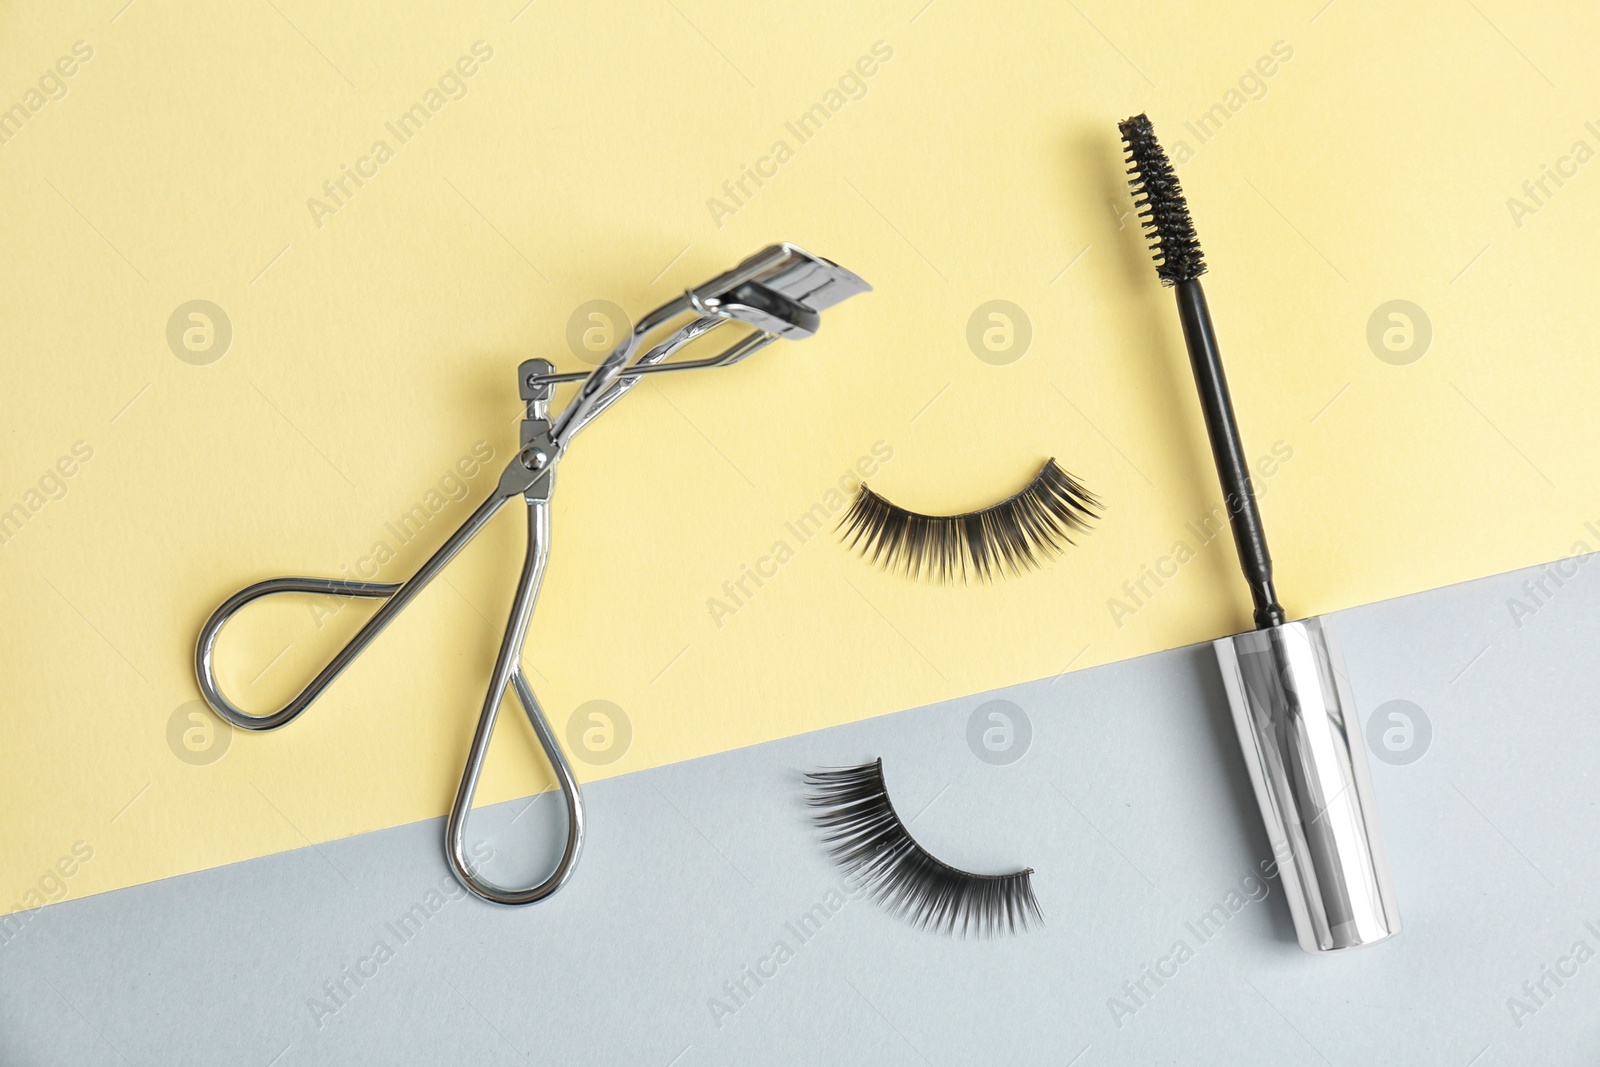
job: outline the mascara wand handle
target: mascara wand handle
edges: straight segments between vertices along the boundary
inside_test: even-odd
[[[1283,624],[1287,616],[1277,600],[1273,584],[1272,564],[1220,357],[1216,336],[1202,287],[1197,280],[1187,280],[1176,285],[1179,312],[1213,454],[1241,565],[1252,593],[1255,625],[1262,629]]]

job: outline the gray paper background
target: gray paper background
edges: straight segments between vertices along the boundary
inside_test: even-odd
[[[1209,646],[1182,649],[597,783],[587,789],[590,836],[578,872],[553,900],[522,910],[499,909],[460,895],[441,860],[441,821],[430,821],[40,909],[0,947],[0,1064],[27,1064],[715,1064],[1591,1064],[1600,1058],[1600,962],[1574,946],[1600,952],[1600,786],[1593,658],[1600,622],[1600,566],[1585,560],[1518,625],[1507,605],[1544,567],[1339,613],[1357,705],[1396,732],[1371,762],[1405,929],[1389,943],[1339,956],[1313,958],[1297,948],[1279,884],[1251,881],[1268,852]],[[975,871],[1031,866],[1047,926],[1016,937],[965,941],[913,930],[863,899],[849,900],[801,805],[801,771],[883,756],[895,804],[931,852]],[[549,795],[480,811],[472,833],[498,850],[489,872],[510,880],[554,856],[559,810]],[[1232,893],[1237,910],[1203,941],[1191,925]],[[1172,976],[1135,999],[1123,987],[1158,965]],[[1161,964],[1183,940],[1185,960]],[[344,978],[338,1003],[324,989]]]

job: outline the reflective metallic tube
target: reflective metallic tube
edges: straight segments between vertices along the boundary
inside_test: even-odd
[[[1400,930],[1400,921],[1362,741],[1363,735],[1348,683],[1341,651],[1329,622],[1313,617],[1214,641],[1240,743],[1266,827],[1301,947],[1312,953],[1339,951],[1385,940]]]

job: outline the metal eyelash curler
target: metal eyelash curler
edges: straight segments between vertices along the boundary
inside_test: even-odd
[[[488,902],[510,905],[528,905],[551,895],[569,879],[581,850],[584,824],[580,787],[520,666],[520,656],[549,552],[549,499],[556,467],[576,433],[635,386],[647,374],[732,365],[779,339],[805,339],[817,331],[822,310],[872,288],[854,273],[787,243],[767,247],[724,273],[649,312],[594,371],[557,374],[549,361],[531,358],[519,366],[519,395],[527,404],[518,449],[491,494],[407,581],[397,584],[303,577],[277,577],[248,586],[224,601],[201,628],[195,655],[196,676],[204,699],[224,720],[245,730],[274,730],[302,714],[510,499],[521,494],[527,505],[528,539],[512,607],[447,826],[445,855],[452,871],[466,889]],[[567,840],[555,870],[539,884],[519,889],[497,885],[480,876],[467,856],[465,831],[486,753],[508,684],[513,688],[557,777],[567,810]],[[387,599],[378,610],[299,694],[276,712],[251,716],[227,699],[215,678],[214,647],[221,629],[241,607],[261,597],[288,592]],[[729,322],[753,328],[714,357],[669,362],[671,355]],[[584,384],[552,423],[548,410],[556,384],[581,380]],[[690,321],[634,360],[646,337],[687,315]]]

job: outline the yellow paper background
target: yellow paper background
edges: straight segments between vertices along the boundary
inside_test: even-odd
[[[646,384],[581,436],[559,474],[552,559],[524,662],[560,733],[585,701],[612,700],[632,721],[632,747],[611,765],[576,764],[586,781],[1162,649],[1246,627],[1249,605],[1226,537],[1202,549],[1119,626],[1107,602],[1167,555],[1218,497],[1176,320],[1129,220],[1114,121],[1147,109],[1166,141],[1195,150],[1180,168],[1213,271],[1207,283],[1249,452],[1293,449],[1262,490],[1285,605],[1310,615],[1568,555],[1599,515],[1594,286],[1600,164],[1585,163],[1518,221],[1506,201],[1583,141],[1598,149],[1592,6],[1329,4],[737,4],[719,1],[355,4],[106,2],[14,5],[0,23],[7,107],[81,39],[95,53],[0,151],[6,206],[2,508],[11,508],[80,440],[94,455],[0,549],[5,715],[0,718],[0,905],[95,892],[441,814],[453,793],[521,553],[521,520],[504,515],[301,720],[275,734],[235,734],[223,759],[195,767],[168,746],[168,721],[197,695],[190,666],[195,630],[220,599],[250,580],[351,567],[481,439],[498,457],[381,574],[408,574],[486,492],[515,439],[515,363],[541,354],[568,368],[567,320],[584,301],[607,298],[638,314],[773,240],[791,240],[860,272],[877,290],[829,313],[817,339],[775,348],[738,368]],[[824,535],[802,543],[787,529],[881,441],[894,450],[872,485],[918,511],[965,510],[1014,490],[1053,454],[1109,503],[1101,528],[1055,565],[989,586],[938,589],[878,573]],[[354,604],[318,631],[302,602],[252,608],[223,639],[224,681],[258,711],[286,698],[372,608]],[[306,204],[480,40],[494,57],[336,213],[317,224]],[[974,308],[996,298],[1022,306],[1034,331],[1026,356],[1004,367],[976,359],[965,335]],[[1367,347],[1368,316],[1397,297],[1425,309],[1434,339],[1420,362],[1390,366]],[[190,366],[167,347],[168,316],[197,297],[225,309],[234,339],[217,363]],[[529,794],[548,783],[524,723],[505,718],[479,802]],[[785,130],[881,40],[894,53],[807,144]],[[1279,41],[1294,53],[1203,142],[1188,132]],[[784,539],[794,555],[719,627],[707,603]],[[794,154],[732,214],[717,220],[707,203],[785,138]],[[95,851],[58,889],[48,872],[82,840]]]

